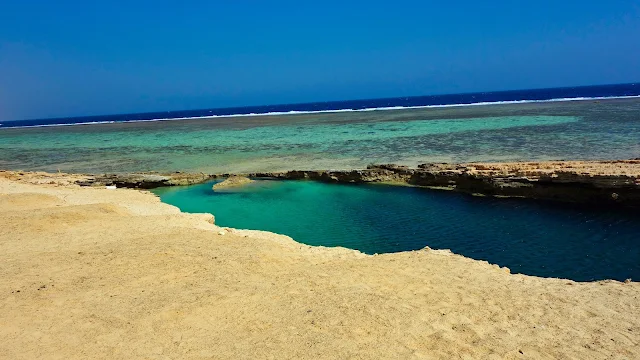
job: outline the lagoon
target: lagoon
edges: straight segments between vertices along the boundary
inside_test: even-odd
[[[640,214],[633,210],[597,208],[583,205],[551,203],[540,201],[483,197],[404,186],[328,184],[310,181],[279,181],[263,180],[238,190],[219,192],[211,190],[212,182],[187,187],[161,188],[153,191],[165,202],[179,207],[182,211],[195,213],[208,212],[214,214],[219,226],[269,231],[287,235],[299,242],[315,246],[341,246],[371,254],[418,250],[428,246],[435,249],[449,249],[458,254],[510,268],[511,272],[546,277],[566,278],[578,281],[640,279]]]

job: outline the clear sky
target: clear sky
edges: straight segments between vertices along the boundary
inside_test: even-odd
[[[215,1],[48,1],[1,1],[0,6],[0,120],[136,112],[319,101],[630,82],[640,81],[640,0],[557,0],[357,1]]]

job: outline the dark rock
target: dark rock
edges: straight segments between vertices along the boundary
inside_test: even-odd
[[[267,178],[285,180],[310,180],[334,183],[367,183],[378,182],[405,183],[410,185],[434,188],[442,188],[472,194],[512,197],[520,197],[561,201],[606,204],[618,206],[640,206],[640,178],[636,176],[603,174],[599,173],[592,174],[570,170],[539,171],[539,163],[502,164],[462,164],[428,163],[414,168],[393,164],[371,165],[361,170],[320,170],[252,173],[243,175],[252,178]],[[114,185],[121,187],[148,189],[163,186],[188,185],[199,183],[215,178],[241,174],[220,174],[214,175],[179,173],[166,174],[143,173],[139,174],[108,174],[95,176],[77,184],[85,186],[97,186]],[[604,162],[610,164],[630,162],[629,160]]]
[[[209,175],[201,174],[176,173],[165,175],[150,173],[136,173],[134,174],[110,174],[96,175],[84,181],[78,181],[77,184],[81,186],[115,186],[121,188],[128,188],[149,189],[167,186],[175,186],[196,184],[207,181],[211,178]]]

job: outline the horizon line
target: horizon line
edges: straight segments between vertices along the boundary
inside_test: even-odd
[[[410,99],[428,97],[459,95],[471,95],[476,94],[501,93],[523,91],[532,91],[579,88],[596,87],[617,86],[630,85],[634,86],[640,83],[640,82],[627,82],[623,83],[614,83],[583,85],[548,87],[523,88],[504,90],[463,92],[457,93],[437,93],[426,95],[417,95],[405,96],[366,98],[339,100],[328,100],[322,101],[283,103],[254,105],[232,106],[228,106],[205,108],[199,108],[172,110],[166,110],[114,113],[103,114],[60,116],[5,120],[0,120],[0,122],[5,123],[24,121],[49,120],[70,119],[89,118],[93,118],[124,115],[137,115],[191,111],[195,111],[237,109],[245,109],[267,107],[294,106],[328,103],[346,103],[350,102],[399,99]],[[211,117],[215,116],[220,117],[232,115],[212,115]],[[334,111],[339,109],[333,110],[318,110],[321,111]],[[471,105],[471,103],[459,105]],[[207,116],[198,116],[202,118]]]

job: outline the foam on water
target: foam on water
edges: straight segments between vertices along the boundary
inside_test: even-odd
[[[133,123],[140,122],[148,122],[171,121],[226,118],[243,117],[270,116],[300,115],[305,114],[327,114],[347,112],[363,112],[376,111],[405,110],[439,108],[452,108],[474,106],[500,105],[523,104],[534,103],[563,102],[595,100],[628,99],[640,98],[640,94],[630,96],[609,96],[587,97],[559,98],[540,100],[529,100],[491,101],[464,103],[411,106],[396,106],[364,108],[360,109],[356,108],[335,109],[310,111],[298,111],[294,110],[258,113],[254,112],[223,115],[210,115],[186,117],[174,117],[145,119],[93,121],[84,121],[54,124],[22,125],[14,125],[10,122],[0,123],[0,129],[21,128],[55,127],[60,126],[89,125],[112,124],[110,123],[129,122]]]
[[[174,205],[187,212],[208,212],[214,214],[217,225],[238,228],[265,230],[288,235],[302,243],[319,246],[341,246],[359,250],[368,254],[418,250],[427,246],[438,249],[450,249],[454,252],[471,258],[509,267],[512,272],[538,276],[567,278],[579,281],[607,279],[624,280],[628,278],[640,279],[640,214],[633,211],[619,211],[516,199],[497,199],[415,188],[378,185],[337,185],[300,181],[263,181],[242,190],[219,193],[211,191],[211,183],[187,187],[154,190],[164,202]]]

